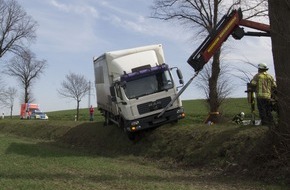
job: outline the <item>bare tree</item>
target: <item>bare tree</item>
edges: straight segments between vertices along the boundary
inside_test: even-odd
[[[69,73],[71,74],[66,75],[66,80],[62,81],[61,86],[61,88],[57,90],[58,92],[62,97],[75,99],[77,103],[77,121],[79,118],[79,104],[82,99],[88,92],[90,88],[89,83],[86,78],[82,75],[73,73]]]
[[[7,64],[3,72],[8,75],[16,78],[16,79],[20,84],[24,91],[24,95],[22,101],[24,101],[24,103],[28,103],[32,101],[32,92],[31,94],[33,84],[44,72],[47,66],[47,64],[46,60],[38,60],[35,55],[35,54],[30,51],[31,50],[22,51],[20,56],[16,56],[10,60],[9,64]]]
[[[2,100],[4,96],[5,91],[6,89],[5,88],[5,84],[2,78],[1,77],[0,75],[0,107],[4,107]]]
[[[6,52],[11,52],[18,55],[26,48],[27,42],[32,42],[36,38],[36,34],[37,22],[33,20],[15,0],[0,0],[0,59]]]
[[[250,72],[252,71],[246,70],[245,69],[245,68],[236,67],[232,68],[234,69],[239,73],[237,74],[230,74],[235,77],[236,77],[241,80],[244,84],[251,83],[249,82],[253,79],[254,75]],[[256,63],[253,63],[248,60],[242,60],[243,64],[243,65],[247,65],[252,67],[256,69],[257,70],[258,70],[257,65]]]
[[[12,118],[13,109],[14,105],[14,101],[17,96],[17,89],[13,87],[8,87],[8,88],[6,91],[5,89],[3,93],[1,93],[0,100],[2,102],[3,106],[9,108],[10,110],[10,117]]]
[[[220,17],[232,10],[233,8],[238,6],[241,7],[244,12],[245,18],[248,18],[260,16],[265,16],[267,13],[267,0],[259,0],[249,1],[233,0],[231,4],[225,0],[210,0],[206,1],[200,0],[155,0],[151,10],[153,10],[152,17],[158,19],[168,21],[170,20],[177,21],[184,26],[193,28],[195,29],[191,30],[196,32],[192,34],[196,36],[212,33],[211,32],[216,26]],[[218,50],[213,57],[212,62],[211,73],[207,77],[208,89],[208,100],[210,108],[211,113],[218,112],[221,103],[220,98],[221,94],[218,85],[218,79],[221,75],[221,69],[220,62],[221,50]]]
[[[220,106],[224,102],[231,92],[233,88],[233,85],[232,85],[230,80],[228,80],[229,78],[230,72],[229,68],[231,68],[227,65],[224,65],[221,69],[218,79],[217,86],[217,91],[219,95],[217,101],[217,102]],[[203,70],[204,71],[199,74],[199,78],[197,79],[201,82],[196,83],[197,86],[205,92],[207,102],[211,101],[210,100],[209,93],[209,80],[211,73],[212,68],[210,64],[206,64]]]
[[[5,85],[3,80],[0,75],[0,95],[3,91],[4,93],[5,88],[4,85]]]

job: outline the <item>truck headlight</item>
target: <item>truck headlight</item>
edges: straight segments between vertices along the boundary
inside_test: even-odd
[[[184,113],[184,109],[182,108],[181,108],[177,110],[177,114]]]
[[[184,110],[185,109],[181,108],[177,110],[178,118],[184,118],[185,116]]]
[[[131,121],[131,126],[135,126],[139,125],[139,121],[133,121],[132,123]]]
[[[141,123],[138,121],[134,121],[132,122],[131,123],[130,129],[131,131],[135,131],[142,128],[141,127],[139,124]]]

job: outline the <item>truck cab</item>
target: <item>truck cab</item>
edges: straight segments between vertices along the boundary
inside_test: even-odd
[[[141,129],[145,129],[159,126],[165,123],[175,122],[184,117],[184,113],[180,99],[173,104],[172,109],[168,110],[162,117],[158,118],[158,114],[168,105],[177,93],[173,79],[168,65],[162,64],[163,65],[152,67],[144,68],[131,73],[122,75],[120,81],[115,84],[112,91],[113,99],[119,109],[122,118],[122,122],[127,131],[133,131]]]
[[[23,103],[22,105],[21,103],[20,114],[20,119],[36,119],[47,120],[48,118],[48,117],[45,113],[40,110],[39,105],[40,104],[30,103]]]

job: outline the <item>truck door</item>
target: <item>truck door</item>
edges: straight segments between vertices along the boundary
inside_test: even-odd
[[[118,112],[121,116],[122,114],[122,110],[124,110],[124,104],[125,106],[124,102],[124,99],[121,91],[121,87],[119,86],[120,85],[116,86],[116,94],[117,102],[118,106],[117,106],[118,108]]]

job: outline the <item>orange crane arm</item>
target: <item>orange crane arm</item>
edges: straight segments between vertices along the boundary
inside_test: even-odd
[[[221,20],[219,21],[217,25],[198,48],[194,51],[187,61],[190,66],[194,68],[196,72],[201,70],[203,67],[210,59],[220,48],[223,42],[227,40],[227,38],[231,35],[236,39],[241,39],[244,35],[251,36],[270,36],[270,26],[265,24],[260,23],[248,20],[242,20],[242,13],[241,8],[237,10],[233,10],[230,14],[223,16]],[[239,26],[243,26],[259,30],[264,32],[246,32]]]

